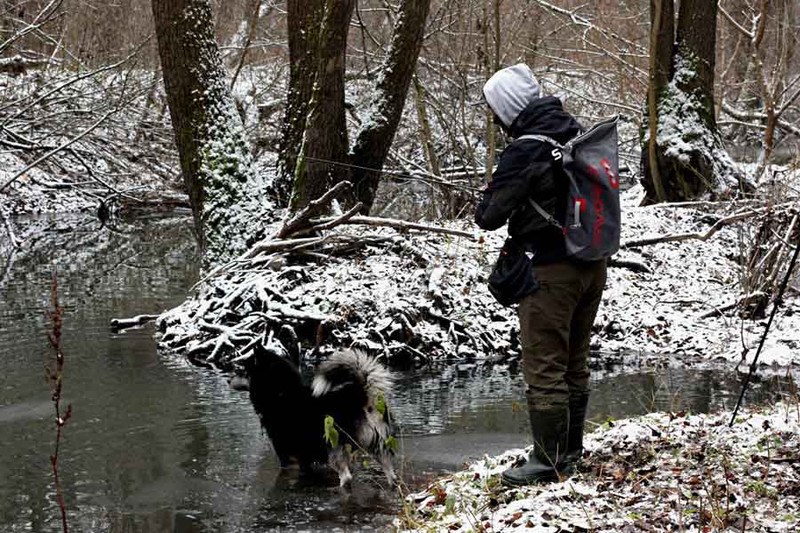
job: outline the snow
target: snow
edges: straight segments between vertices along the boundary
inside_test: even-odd
[[[675,73],[666,90],[666,94],[659,101],[657,143],[663,149],[666,156],[675,158],[685,165],[691,165],[698,155],[711,164],[715,180],[713,186],[715,192],[722,193],[739,187],[739,179],[736,165],[723,147],[720,135],[709,130],[702,118],[702,105],[696,95],[687,93],[682,89],[691,79],[697,75],[692,66],[692,59],[683,57],[680,54],[676,56]],[[644,143],[649,139],[649,131],[644,131]]]
[[[744,252],[737,226],[723,228],[706,242],[696,240],[659,244],[621,252],[618,258],[645,262],[652,269],[652,274],[641,274],[622,269],[611,269],[598,323],[603,330],[600,349],[615,351],[630,349],[653,353],[670,353],[679,358],[724,359],[738,363],[746,346],[751,361],[764,326],[764,321],[743,321],[731,313],[703,318],[706,313],[737,301],[741,296],[740,267],[734,259]],[[638,191],[633,189],[623,194],[623,242],[646,237],[707,230],[711,221],[703,222],[705,215],[701,210],[676,208],[667,206],[635,207]],[[800,335],[800,301],[790,298],[775,324],[760,360],[762,364],[787,366],[800,363],[800,358],[793,351]]]
[[[304,356],[313,359],[341,346],[355,346],[391,361],[442,359],[454,360],[503,359],[519,355],[515,310],[497,305],[486,288],[486,280],[504,238],[503,231],[478,233],[478,240],[427,233],[401,233],[388,229],[339,228],[327,236],[329,247],[356,240],[370,242],[354,253],[321,261],[316,257],[270,254],[201,283],[194,297],[162,317],[162,347],[204,351],[214,345],[212,335],[201,327],[202,321],[233,327],[250,317],[262,316],[261,322],[248,322],[251,338],[288,324],[306,334],[299,334]],[[737,226],[728,226],[706,241],[690,240],[623,249],[616,259],[643,263],[650,271],[645,273],[622,268],[611,268],[596,324],[592,343],[595,361],[693,365],[720,359],[735,363],[752,361],[766,321],[741,320],[733,309],[715,317],[711,312],[738,301],[741,295],[739,256],[745,254]],[[623,243],[646,237],[704,231],[730,207],[718,203],[721,212],[710,214],[709,207],[636,206],[642,191],[635,188],[623,193]],[[791,296],[775,321],[759,363],[782,367],[800,364],[800,302]],[[214,363],[226,367],[244,346],[239,345],[215,351]],[[462,221],[445,224],[468,232],[475,229],[470,222]]]
[[[543,532],[574,531],[618,532],[635,531],[678,531],[695,532],[728,530],[774,533],[796,531],[800,526],[800,499],[797,491],[800,481],[800,409],[796,399],[773,406],[741,412],[733,427],[728,427],[731,412],[695,416],[687,413],[655,413],[634,419],[610,422],[585,437],[584,462],[575,476],[557,483],[508,489],[500,484],[499,473],[519,463],[530,450],[510,450],[496,457],[485,457],[464,470],[433,482],[427,489],[408,495],[401,517],[394,522],[399,531],[539,531]]]

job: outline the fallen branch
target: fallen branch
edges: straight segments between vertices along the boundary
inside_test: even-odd
[[[120,330],[143,325],[156,320],[160,315],[154,315],[144,314],[129,318],[111,319],[110,323],[111,329]]]
[[[670,242],[680,242],[690,240],[697,240],[706,241],[721,229],[726,226],[761,215],[772,210],[793,205],[792,203],[787,203],[776,206],[742,212],[719,220],[705,232],[697,232],[666,235],[629,241],[622,244],[621,248],[625,249],[645,246],[654,244]]]
[[[613,258],[608,261],[608,267],[617,268],[623,268],[631,270],[635,272],[644,273],[652,273],[651,269],[645,264],[641,262],[629,260],[622,260]]]
[[[712,310],[703,314],[698,318],[705,319],[717,316],[721,316],[728,311],[735,309],[739,307],[749,305],[759,299],[767,298],[767,294],[761,291],[756,291],[756,292],[749,294],[743,296],[734,302],[724,305],[720,307],[716,307]]]
[[[91,126],[83,132],[77,136],[58,147],[48,152],[17,173],[5,183],[0,186],[0,193],[27,172],[55,154],[65,149],[80,140],[98,127],[110,116],[116,112],[112,111],[107,113]]]
[[[40,67],[48,64],[49,60],[35,59],[28,59],[18,55],[6,58],[0,58],[0,73],[21,74],[25,73],[28,69]]]
[[[313,225],[307,229],[298,231],[297,233],[303,233],[324,231],[329,230],[350,220],[360,212],[363,206],[363,202],[358,202],[355,206],[345,213],[329,222]]]
[[[330,207],[330,202],[340,193],[353,186],[349,181],[344,181],[337,184],[320,197],[309,202],[309,204],[292,218],[288,220],[278,232],[274,238],[282,239],[294,233],[308,225],[310,219]]]

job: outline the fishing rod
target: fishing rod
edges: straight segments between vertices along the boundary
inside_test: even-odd
[[[800,242],[795,247],[795,251],[781,285],[768,322],[763,334],[757,351],[744,382],[734,411],[730,422],[729,427],[733,426],[735,420],[751,378],[755,371],[758,359],[764,346],[769,331],[776,313],[782,302],[784,294],[800,253]]]
[[[453,183],[444,180],[436,176],[423,173],[413,174],[408,174],[397,171],[387,171],[341,162],[306,156],[305,159],[311,162],[331,165],[346,168],[362,170],[412,181],[418,181],[430,184],[440,185],[460,190],[474,194],[478,193],[480,189],[472,186]]]

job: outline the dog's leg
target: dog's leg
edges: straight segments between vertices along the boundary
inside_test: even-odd
[[[349,458],[347,452],[340,446],[330,452],[330,464],[336,471],[338,473],[341,487],[349,491],[352,486],[352,474],[349,467]]]
[[[398,484],[398,478],[395,472],[392,460],[392,454],[386,450],[382,450],[378,455],[378,459],[384,473],[391,487],[396,487]]]

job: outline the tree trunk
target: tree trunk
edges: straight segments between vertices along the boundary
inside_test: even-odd
[[[362,202],[365,214],[372,207],[382,168],[401,118],[408,90],[416,68],[416,61],[421,47],[430,0],[404,0],[400,14],[395,24],[392,42],[386,62],[380,72],[373,101],[365,116],[364,123],[349,154],[344,103],[344,82],[347,36],[356,0],[315,0],[309,3],[299,0],[288,0],[290,44],[292,67],[287,114],[279,159],[278,191],[288,190],[287,183],[293,184],[289,208],[296,212],[340,181],[350,179],[354,185],[352,195],[345,199],[348,203]]]
[[[295,166],[290,210],[297,211],[326,192],[338,181],[337,176],[347,176],[342,168],[332,163],[342,162],[347,158],[348,144],[344,103],[344,82],[347,36],[356,0],[327,0],[323,22],[318,29],[319,35],[316,48],[316,66],[315,81],[307,111],[307,116],[300,149]]]
[[[185,185],[190,197],[198,240],[206,261],[220,261],[244,251],[248,237],[252,236],[253,219],[261,215],[251,158],[240,119],[236,112],[225,79],[225,74],[213,31],[214,27],[210,0],[151,0],[166,92]]]
[[[358,135],[352,151],[352,163],[359,168],[353,168],[352,180],[355,186],[356,199],[364,204],[363,212],[368,214],[374,202],[376,193],[380,180],[380,173],[363,170],[364,168],[381,171],[401,118],[409,87],[416,68],[417,59],[422,45],[431,0],[404,0],[401,11],[394,28],[393,37],[387,60],[381,71],[374,100],[367,120]]]
[[[693,72],[695,76],[680,77],[676,78],[676,85],[681,91],[692,95],[700,101],[703,121],[711,131],[716,131],[714,96],[714,84],[716,49],[716,25],[719,3],[706,0],[680,0],[676,41],[677,53],[676,62],[680,61]]]
[[[417,75],[413,77],[415,101],[419,126],[419,133],[428,172],[435,176],[440,176],[440,166],[434,143],[433,136],[425,95],[425,91]]]
[[[288,205],[294,181],[295,168],[306,125],[307,118],[317,72],[317,41],[320,27],[324,18],[325,8],[325,0],[287,0],[287,17],[290,64],[289,83],[287,90],[287,102],[280,144],[276,177],[273,185],[275,197],[281,205]]]
[[[647,123],[649,128],[645,146],[642,147],[641,157],[644,180],[643,184],[650,198],[661,203],[667,199],[658,162],[658,155],[657,134],[659,118],[658,113],[658,106],[661,95],[665,94],[673,72],[674,26],[674,0],[650,0],[651,26],[650,53],[650,77],[649,81],[646,113]]]
[[[665,57],[673,39],[671,10],[674,0],[651,0],[651,15],[654,31],[648,113],[651,119],[647,143],[643,148],[644,184],[650,201],[686,201],[708,192],[723,193],[738,185],[739,175],[722,144],[716,125],[714,99],[714,81],[717,3],[704,0],[681,0],[679,10],[676,45],[667,64]],[[665,83],[664,74],[670,71],[670,83]],[[657,120],[652,121],[654,112]]]

